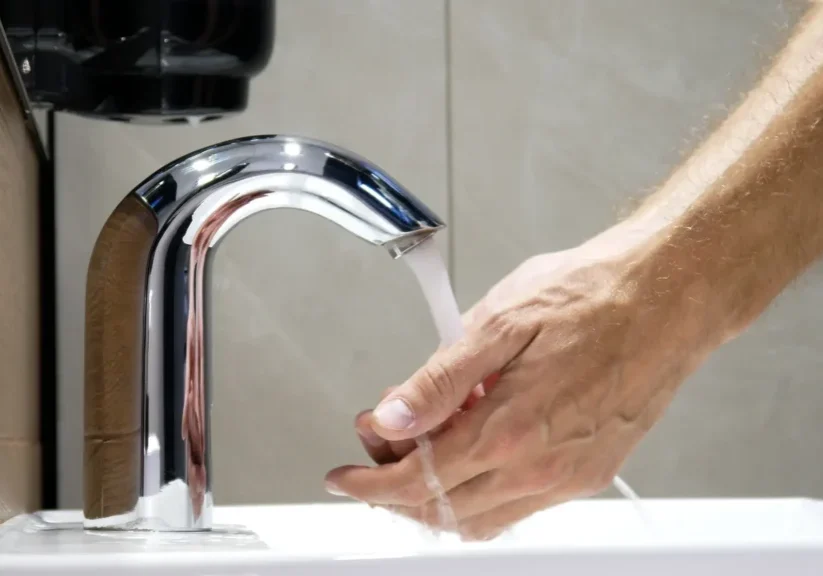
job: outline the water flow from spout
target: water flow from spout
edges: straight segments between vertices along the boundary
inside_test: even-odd
[[[434,240],[430,239],[425,241],[406,254],[402,258],[410,268],[417,280],[427,302],[441,341],[441,346],[450,346],[464,336],[464,328],[462,320],[445,264]],[[446,493],[436,473],[431,441],[426,433],[416,439],[421,456],[427,486],[437,499],[438,505],[439,526],[444,530],[459,531],[458,523]],[[634,502],[639,515],[645,520],[638,496],[630,486],[617,475],[613,480],[613,486],[624,497]]]
[[[445,264],[434,241],[430,239],[425,241],[402,257],[413,273],[419,284],[430,309],[431,314],[441,341],[441,346],[450,346],[464,336],[464,327]],[[436,473],[433,451],[429,434],[422,434],[416,440],[422,463],[427,487],[437,498],[438,526],[443,529],[451,531],[458,531],[459,526],[447,495]]]

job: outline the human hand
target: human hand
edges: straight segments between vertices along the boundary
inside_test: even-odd
[[[413,448],[413,438],[449,423],[431,437],[435,469],[452,507],[464,539],[487,539],[533,513],[571,499],[593,495],[607,488],[632,448],[661,416],[679,385],[708,352],[699,345],[699,315],[687,314],[684,294],[655,294],[653,276],[659,270],[646,266],[636,254],[610,253],[605,257],[585,246],[576,249],[532,258],[499,283],[466,316],[466,336],[454,345],[440,350],[407,382],[389,392],[374,413],[361,415],[357,430],[369,429],[390,443],[375,467],[347,466],[331,471],[326,479],[331,490],[424,522],[437,517],[437,500],[427,487],[420,451]],[[468,411],[456,412],[477,383],[498,372],[500,381]]]

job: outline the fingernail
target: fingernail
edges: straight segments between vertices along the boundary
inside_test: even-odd
[[[343,497],[347,496],[338,486],[331,482],[327,482],[325,487],[327,492],[333,495],[338,496],[343,496]]]
[[[399,398],[395,398],[381,404],[374,410],[374,416],[380,426],[388,429],[397,430],[403,430],[408,428],[414,423],[414,415],[409,405],[403,400]]]

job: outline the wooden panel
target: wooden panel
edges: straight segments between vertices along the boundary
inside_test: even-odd
[[[37,151],[24,123],[22,111],[6,68],[0,64],[0,523],[19,512],[38,508],[40,503],[39,388],[39,311],[40,297],[39,274],[39,160]]]
[[[143,379],[143,355],[145,278],[149,255],[157,230],[157,221],[151,209],[137,195],[127,195],[99,234],[90,262],[86,286],[84,423],[84,516],[91,519],[120,515],[135,509],[139,495],[140,464],[142,459]]]

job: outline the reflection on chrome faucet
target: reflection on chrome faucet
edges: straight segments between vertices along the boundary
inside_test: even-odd
[[[106,222],[95,245],[88,272],[86,302],[84,485],[84,527],[107,529],[206,530],[211,528],[212,497],[211,493],[210,416],[209,312],[210,262],[221,239],[239,222],[266,209],[290,208],[311,212],[334,222],[369,243],[384,247],[396,259],[444,226],[430,210],[376,166],[348,152],[320,142],[285,136],[259,136],[226,142],[189,155],[162,168],[125,197]]]

